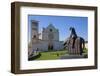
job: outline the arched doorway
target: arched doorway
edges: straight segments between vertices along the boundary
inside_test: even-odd
[[[48,50],[53,50],[53,44],[48,44]]]

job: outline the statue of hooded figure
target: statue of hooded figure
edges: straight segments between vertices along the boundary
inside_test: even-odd
[[[74,48],[75,41],[77,37],[77,35],[75,31],[75,28],[74,27],[70,27],[69,30],[71,31],[70,38],[71,40],[72,38],[72,48]]]

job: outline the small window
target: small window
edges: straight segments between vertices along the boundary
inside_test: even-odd
[[[52,29],[50,29],[50,32],[52,32]]]

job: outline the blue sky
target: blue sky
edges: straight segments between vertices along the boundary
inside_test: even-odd
[[[46,28],[51,22],[53,24],[55,28],[59,29],[59,35],[60,41],[64,41],[68,36],[69,38],[70,33],[69,29],[70,27],[74,27],[78,36],[82,37],[86,40],[88,40],[88,17],[83,17],[69,16],[52,16],[48,15],[50,16],[46,15],[28,15],[28,33],[29,31],[28,36],[28,40],[29,38],[28,42],[30,40],[31,30],[31,20],[35,20],[39,21],[39,32],[41,33],[43,27]]]

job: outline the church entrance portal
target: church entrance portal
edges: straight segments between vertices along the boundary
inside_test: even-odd
[[[53,45],[49,44],[48,46],[48,50],[53,50]]]

